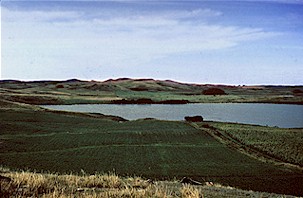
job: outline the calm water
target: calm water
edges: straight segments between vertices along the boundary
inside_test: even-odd
[[[100,113],[108,115],[114,115],[122,117],[129,120],[133,120],[141,118],[155,118],[165,120],[183,120],[185,116],[202,115],[205,120],[232,122],[252,124],[274,126],[285,128],[299,128],[303,127],[303,105],[266,104],[237,104],[233,103],[211,104],[196,104],[174,105],[153,104],[151,105],[124,105],[102,104],[71,105],[44,105],[44,107],[56,110],[60,110],[82,112],[87,112]]]

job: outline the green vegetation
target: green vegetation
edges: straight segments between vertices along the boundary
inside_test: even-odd
[[[75,79],[66,81],[43,81],[33,82],[11,81],[0,81],[0,99],[15,101],[31,104],[58,104],[109,103],[113,100],[119,100],[123,99],[132,100],[136,100],[142,98],[152,99],[153,101],[174,100],[187,100],[191,102],[206,103],[246,102],[267,103],[303,104],[302,86],[237,86],[215,85],[206,85],[188,84],[169,81],[164,81],[149,79],[124,79],[110,80],[102,82],[92,81],[81,81]],[[225,93],[228,95],[218,95],[217,89],[221,94]],[[210,91],[210,95],[203,95]]]
[[[71,113],[45,110],[34,106],[2,101],[0,115],[0,160],[2,165],[14,168],[56,172],[64,174],[72,172],[79,173],[83,170],[89,174],[93,174],[97,172],[113,172],[124,177],[136,175],[145,178],[158,179],[179,179],[185,176],[200,181],[210,181],[239,188],[287,194],[302,195],[303,193],[301,186],[303,179],[302,170],[276,166],[272,164],[262,162],[234,150],[216,140],[205,130],[197,129],[184,122],[179,122],[152,120],[142,120],[123,122],[114,121],[113,117],[80,113]]]
[[[0,176],[0,197],[28,197],[59,198],[76,197],[95,198],[130,197],[143,198],[147,197],[160,198],[178,198],[176,197],[186,198],[213,197],[211,198],[244,197],[283,197],[287,198],[293,196],[282,196],[277,194],[248,191],[241,190],[230,187],[225,187],[218,184],[206,183],[201,186],[194,186],[186,184],[182,184],[178,181],[152,181],[143,179],[139,177],[119,177],[114,174],[98,174],[90,175],[83,172],[77,175],[68,174],[68,175],[44,173],[36,173],[21,171],[13,171],[4,168],[0,168],[0,172],[2,176]]]
[[[111,103],[116,100],[139,101],[143,100],[159,102],[183,100],[202,103],[249,102],[303,104],[302,86],[236,86],[187,84],[170,81],[161,81],[150,79],[120,79],[101,82],[93,81],[81,81],[74,79],[66,81],[42,81],[38,82],[0,81],[0,165],[14,169],[27,169],[40,172],[47,171],[53,172],[57,174],[38,174],[0,170],[0,176],[11,178],[13,182],[8,182],[0,177],[1,193],[6,192],[8,197],[17,196],[71,197],[75,195],[82,197],[187,197],[273,196],[266,194],[223,188],[182,186],[177,182],[157,182],[153,184],[147,184],[145,179],[149,178],[159,180],[178,180],[185,176],[201,182],[213,182],[248,190],[273,192],[282,194],[303,195],[303,174],[302,170],[303,160],[302,149],[303,129],[284,129],[225,123],[205,122],[196,124],[148,119],[127,121],[119,117],[88,113],[77,113],[47,110],[30,104],[66,104]],[[204,95],[210,90],[221,90],[227,95]],[[115,185],[101,183],[109,178],[116,180]],[[112,172],[122,176],[98,174],[96,172],[105,173]],[[65,175],[70,173],[81,174],[84,170],[88,175]],[[285,162],[297,166],[287,166]],[[133,178],[134,174],[143,178]],[[89,183],[88,178],[96,183]]]
[[[227,134],[235,140],[241,143],[250,147],[258,149],[261,152],[263,152],[270,156],[272,156],[282,161],[298,165],[303,167],[303,149],[302,145],[303,139],[303,129],[283,129],[275,127],[268,127],[237,124],[226,123],[213,122],[211,125]]]

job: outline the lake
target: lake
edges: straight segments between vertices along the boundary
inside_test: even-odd
[[[99,113],[107,115],[113,115],[122,117],[129,120],[133,120],[143,118],[153,118],[165,120],[184,120],[184,116],[190,116],[199,115],[203,116],[204,120],[230,122],[261,125],[266,126],[275,126],[283,128],[303,128],[303,105],[270,104],[224,103],[215,104],[213,103],[201,103],[199,104],[167,105],[161,104],[142,105],[130,104],[125,105],[105,104],[90,104],[68,105],[43,105],[43,107],[55,110],[60,110],[78,112],[84,112]]]

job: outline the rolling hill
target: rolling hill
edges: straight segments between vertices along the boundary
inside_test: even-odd
[[[302,95],[303,86],[237,86],[219,85],[197,84],[191,84],[176,82],[169,80],[139,79],[119,78],[121,79],[110,79],[102,82],[98,81],[83,81],[75,79],[64,81],[24,81],[6,80],[0,81],[0,99],[15,101],[31,104],[58,104],[109,103],[122,99],[135,101],[139,99],[149,99],[156,102],[180,100],[197,103],[225,103],[229,102],[250,103],[273,103],[296,104],[303,104],[303,93]],[[219,90],[218,94],[210,90]]]

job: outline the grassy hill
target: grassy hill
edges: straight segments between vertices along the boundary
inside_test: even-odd
[[[80,174],[65,174],[36,173],[25,171],[13,171],[2,167],[0,170],[0,185],[1,187],[0,196],[4,198],[13,197],[41,197],[48,198],[61,197],[59,198],[75,197],[96,198],[129,197],[144,198],[148,197],[157,198],[198,198],[202,197],[209,198],[251,197],[283,197],[278,194],[240,190],[235,188],[223,186],[219,184],[207,182],[202,185],[197,185],[181,184],[181,182],[177,180],[171,181],[153,181],[144,179],[140,177],[120,177],[114,174],[96,174],[90,175],[83,172]],[[283,195],[284,198],[291,198],[294,196]]]
[[[283,194],[303,195],[302,185],[303,181],[303,174],[301,169],[267,163],[248,156],[240,152],[236,149],[220,142],[208,133],[207,129],[195,128],[185,122],[150,120],[125,121],[117,117],[108,117],[100,114],[72,113],[46,110],[35,106],[6,101],[0,101],[0,161],[2,165],[16,169],[27,169],[39,171],[48,171],[64,174],[72,172],[80,174],[83,170],[88,174],[93,174],[97,172],[113,172],[124,177],[136,175],[146,179],[165,180],[181,179],[183,177],[189,177],[201,182],[209,181],[220,184],[249,190],[272,192]],[[290,148],[295,155],[302,156],[301,150]],[[225,124],[219,125],[214,124],[213,127],[217,127],[223,130]],[[298,133],[289,135],[296,136],[303,133],[301,128]],[[274,128],[266,127],[273,132]],[[263,144],[271,141],[267,140]]]
[[[274,103],[299,104],[303,104],[303,86],[236,86],[197,84],[189,84],[176,82],[168,80],[139,79],[120,78],[122,79],[111,79],[103,82],[95,81],[83,81],[75,79],[64,81],[36,81],[32,82],[8,80],[0,81],[0,98],[12,101],[17,101],[32,104],[68,104],[91,103],[109,103],[114,100],[135,100],[145,98],[155,101],[176,100],[187,100],[191,102],[207,103],[212,102],[251,102]],[[223,90],[224,95],[212,95],[207,94],[209,89],[215,89]]]

